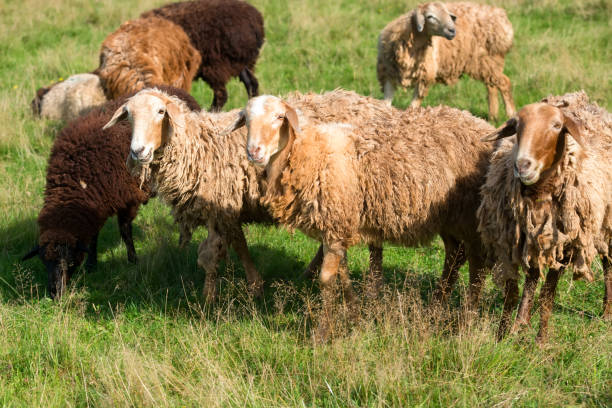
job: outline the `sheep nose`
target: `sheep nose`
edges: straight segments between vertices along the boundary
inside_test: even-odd
[[[261,147],[259,146],[249,146],[248,151],[250,157],[256,160],[260,158],[261,152]]]
[[[453,26],[453,28],[449,28],[448,30],[450,34],[454,36],[456,34],[456,30]]]
[[[533,161],[527,158],[522,158],[518,160],[517,160],[516,164],[517,170],[519,174],[524,174],[528,172],[532,166],[533,162]]]
[[[131,155],[134,160],[138,160],[140,155],[144,150],[145,149],[143,145],[142,147],[135,149],[131,149],[130,152]]]

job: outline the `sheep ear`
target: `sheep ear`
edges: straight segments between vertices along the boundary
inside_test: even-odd
[[[581,126],[576,122],[570,118],[568,116],[564,115],[563,131],[569,133],[580,146],[584,148],[585,144],[584,140],[582,136]]]
[[[126,104],[124,104],[118,108],[113,115],[109,122],[104,125],[103,130],[107,129],[112,126],[116,124],[118,121],[126,119],[127,117],[128,112],[127,111]]]
[[[425,19],[424,13],[418,8],[416,8],[414,14],[414,21],[416,25],[416,28],[418,32],[423,32],[424,29]]]
[[[294,108],[287,104],[287,103],[283,103],[286,109],[285,114],[285,118],[294,131],[296,133],[300,133],[301,131],[297,114]]]
[[[239,111],[236,119],[233,123],[220,132],[220,136],[225,136],[238,129],[246,125],[246,115],[245,110],[240,110],[242,111]]]
[[[495,132],[481,138],[481,141],[485,142],[489,142],[497,140],[511,136],[516,134],[518,121],[516,118],[510,118],[502,127],[498,128]]]
[[[30,259],[38,254],[40,248],[39,245],[36,245],[26,254],[20,259],[23,261]]]

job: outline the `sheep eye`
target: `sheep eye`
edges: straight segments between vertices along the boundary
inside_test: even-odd
[[[428,19],[431,21],[437,21],[437,18],[436,17],[432,15],[428,15],[427,18]]]
[[[553,128],[558,129],[560,129],[562,125],[561,124],[560,122],[556,122],[553,124]]]
[[[278,115],[277,118],[278,119],[280,120],[285,118],[285,116],[283,115]]]
[[[159,109],[158,112],[160,114],[164,114],[165,112],[165,110],[163,109]]]

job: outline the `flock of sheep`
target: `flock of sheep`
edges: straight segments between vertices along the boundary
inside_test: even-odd
[[[486,275],[494,270],[494,279],[506,292],[498,337],[525,327],[530,320],[538,279],[546,274],[540,296],[541,320],[537,341],[545,341],[558,278],[568,266],[576,278],[592,279],[591,264],[601,256],[605,280],[604,318],[612,318],[612,117],[580,91],[530,104],[515,112],[509,79],[503,73],[504,57],[512,45],[513,29],[503,9],[471,3],[425,3],[388,24],[379,35],[377,73],[385,101],[342,90],[316,94],[293,93],[283,98],[259,94],[254,68],[264,37],[262,16],[253,6],[238,0],[203,0],[166,5],[123,24],[102,43],[99,68],[38,91],[31,107],[43,117],[71,120],[57,136],[49,160],[44,205],[39,216],[39,243],[24,259],[38,255],[48,270],[48,289],[52,297],[61,296],[71,276],[87,255],[86,267],[96,266],[98,233],[107,219],[116,214],[130,262],[136,262],[131,226],[140,205],[156,195],[169,205],[180,230],[180,245],[189,243],[193,229],[205,225],[209,234],[198,248],[198,265],[205,270],[204,292],[207,302],[216,300],[218,263],[232,246],[242,261],[252,295],[261,296],[264,284],[249,254],[242,223],[274,223],[299,230],[322,244],[308,267],[308,274],[320,273],[323,309],[316,335],[319,340],[327,339],[335,323],[330,311],[338,278],[348,303],[356,301],[346,264],[347,248],[360,243],[370,246],[369,281],[375,294],[382,283],[383,242],[409,246],[426,245],[439,234],[445,247],[444,267],[433,300],[444,304],[457,280],[460,266],[469,262],[469,308],[476,309]],[[490,118],[497,118],[499,89],[510,119],[499,129],[467,112],[444,106],[423,108],[419,106],[431,83],[454,83],[465,73],[487,84]],[[246,108],[217,113],[227,100],[226,81],[237,75],[246,87],[249,98]],[[192,81],[200,77],[212,86],[215,95],[210,112],[202,109],[188,93]],[[415,88],[411,107],[403,111],[389,103],[397,86]],[[518,302],[519,267],[525,273],[525,282],[516,322],[510,320]]]

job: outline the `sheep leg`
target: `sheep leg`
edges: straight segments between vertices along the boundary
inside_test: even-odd
[[[238,226],[237,230],[233,233],[232,246],[238,255],[243,265],[246,274],[249,292],[254,296],[259,298],[263,296],[263,281],[254,264],[249,252],[245,236],[242,228]]]
[[[239,78],[244,85],[247,91],[248,97],[250,98],[254,97],[258,95],[258,89],[259,85],[257,79],[249,68],[245,67],[239,74]]]
[[[536,337],[536,342],[539,344],[546,343],[548,336],[548,322],[552,312],[556,290],[559,278],[563,272],[563,268],[555,269],[550,268],[547,274],[546,279],[540,293],[540,325],[538,333]]]
[[[474,254],[474,251],[470,251],[470,255],[468,256],[469,268],[469,285],[468,306],[470,311],[476,311],[479,305],[484,282],[486,278],[485,261],[483,257],[479,254]]]
[[[433,296],[433,302],[440,305],[446,303],[447,300],[458,278],[459,269],[466,261],[465,249],[463,244],[451,237],[443,236],[442,238],[444,243],[445,251],[445,256],[443,272]]]
[[[506,113],[509,118],[515,115],[516,111],[512,94],[511,83],[509,78],[501,72],[501,79],[498,87],[502,95],[505,106]]]
[[[498,120],[499,102],[498,97],[498,93],[497,88],[493,85],[487,85],[488,97],[489,119],[494,122]]]
[[[179,247],[182,249],[186,247],[191,242],[192,236],[192,229],[188,226],[181,223],[180,225],[179,223]]]
[[[120,211],[118,214],[118,221],[120,233],[121,237],[124,242],[126,246],[127,254],[128,261],[132,263],[136,263],[137,261],[136,253],[133,240],[132,227],[132,220],[136,217],[131,212],[127,212]]]
[[[384,96],[384,100],[391,104],[392,101],[394,96],[395,90],[396,90],[394,85],[388,80],[386,80],[384,84],[384,90],[383,88]]]
[[[315,275],[321,267],[323,258],[323,245],[320,245],[316,254],[302,274],[301,273],[300,279],[313,279]]]
[[[539,268],[530,268],[527,272],[523,289],[523,293],[516,318],[510,333],[516,333],[522,331],[529,323],[531,316],[533,306],[535,290],[536,290],[540,274]]]
[[[224,237],[216,230],[214,226],[209,226],[208,231],[208,237],[200,245],[198,249],[198,258],[197,263],[205,271],[204,294],[205,302],[210,303],[215,301],[217,293],[217,268],[219,260],[226,257],[227,251],[227,246]]]
[[[97,264],[97,244],[99,232],[92,239],[89,245],[87,253],[87,260],[85,264],[85,268],[87,272],[92,272],[95,268]]]
[[[227,91],[226,89],[225,84],[216,84],[216,86],[213,86],[213,90],[214,96],[212,104],[210,110],[212,112],[216,112],[220,111],[227,101],[228,97]]]
[[[504,302],[501,321],[498,330],[497,336],[497,340],[500,341],[506,336],[509,327],[513,312],[518,302],[518,284],[517,280],[513,279],[507,279],[505,286],[505,293]]]
[[[602,260],[604,275],[605,288],[604,301],[604,305],[603,318],[606,320],[612,320],[612,263],[609,258],[603,256]]]
[[[315,341],[322,343],[328,340],[332,327],[332,316],[334,293],[334,288],[336,280],[344,254],[344,250],[337,248],[333,249],[329,246],[324,244],[323,249],[323,260],[321,270],[320,279],[322,303],[321,317],[315,335]]]
[[[427,96],[429,88],[429,84],[424,82],[417,82],[414,91],[412,100],[410,104],[410,107],[417,107],[421,106],[422,100]]]
[[[382,272],[383,272],[382,264],[383,252],[383,247],[379,244],[371,244],[368,246],[369,250],[369,269],[367,281],[367,295],[368,299],[373,300],[378,297],[382,288],[383,280]]]

